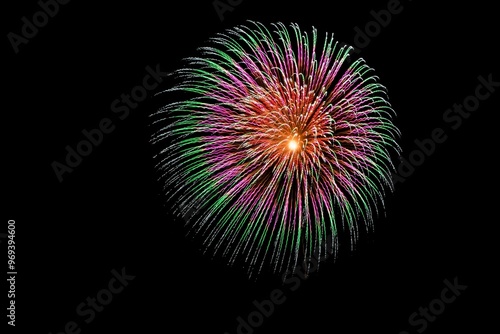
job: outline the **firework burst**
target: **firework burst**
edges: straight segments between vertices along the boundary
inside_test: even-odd
[[[321,47],[314,27],[311,36],[296,25],[273,24],[270,31],[261,23],[250,22],[250,26],[239,26],[213,38],[209,46],[201,48],[201,56],[187,59],[187,66],[176,72],[181,83],[167,91],[184,93],[187,97],[167,105],[152,115],[153,123],[161,125],[151,141],[159,150],[155,157],[161,180],[169,200],[175,200],[178,213],[195,212],[187,222],[192,232],[203,237],[206,250],[226,255],[231,264],[241,257],[250,272],[259,271],[266,262],[275,272],[293,267],[300,261],[322,256],[328,252],[327,245],[336,245],[339,230],[345,228],[356,241],[358,224],[371,225],[378,206],[382,205],[386,189],[392,190],[391,174],[394,168],[390,154],[399,154],[400,149],[396,142],[399,132],[392,122],[393,112],[387,100],[386,90],[362,58],[349,62],[350,47],[342,47],[327,33]]]

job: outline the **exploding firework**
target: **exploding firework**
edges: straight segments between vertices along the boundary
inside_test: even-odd
[[[259,271],[265,263],[275,271],[291,268],[299,262],[321,257],[330,251],[327,245],[336,245],[340,230],[346,230],[355,242],[359,224],[370,227],[378,206],[382,206],[386,189],[393,190],[391,175],[394,167],[390,156],[401,152],[397,143],[399,132],[392,122],[394,113],[387,100],[386,89],[379,82],[372,69],[361,59],[350,59],[351,47],[341,46],[327,33],[323,43],[319,43],[316,28],[309,35],[296,25],[273,24],[271,29],[260,23],[251,22],[249,26],[238,26],[212,38],[209,45],[200,49],[201,56],[187,59],[187,66],[176,72],[180,83],[166,91],[184,94],[180,100],[170,103],[152,115],[153,123],[159,125],[151,140],[158,150],[155,160],[168,200],[174,200],[179,214],[183,216],[190,212],[187,222],[192,232],[202,237],[206,250],[224,255],[232,264],[240,258],[250,272]]]

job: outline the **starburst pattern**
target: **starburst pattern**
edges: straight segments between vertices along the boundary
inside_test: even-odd
[[[263,24],[251,22],[249,26],[238,26],[212,39],[210,45],[200,48],[201,56],[187,59],[187,66],[176,72],[180,83],[167,91],[186,94],[185,98],[167,105],[152,115],[153,123],[162,126],[153,134],[152,143],[160,149],[155,157],[161,180],[169,200],[175,200],[178,213],[195,212],[187,222],[192,232],[202,236],[207,250],[225,255],[232,264],[239,258],[247,264],[250,272],[259,271],[266,262],[276,271],[293,267],[300,261],[327,253],[327,244],[335,244],[340,229],[347,230],[356,241],[358,225],[371,226],[378,206],[382,205],[386,189],[392,190],[391,174],[394,169],[390,155],[400,153],[396,140],[400,133],[391,121],[394,113],[387,100],[386,89],[363,59],[352,60],[349,54],[352,48],[341,45],[327,34],[321,46],[315,28],[310,36],[295,25],[273,24],[270,30]]]

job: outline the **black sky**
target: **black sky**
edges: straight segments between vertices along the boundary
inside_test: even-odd
[[[288,1],[243,1],[220,19],[211,1],[185,2],[90,2],[72,1],[59,7],[59,12],[15,53],[7,35],[11,32],[22,35],[23,17],[31,19],[41,6],[34,0],[4,6],[4,114],[5,203],[1,233],[6,233],[8,219],[16,219],[18,263],[16,332],[25,333],[29,328],[41,333],[60,333],[68,322],[75,321],[83,333],[177,331],[192,333],[237,333],[237,317],[245,318],[256,309],[252,302],[268,299],[272,291],[279,288],[286,299],[254,333],[350,333],[415,331],[408,321],[410,315],[440,296],[447,280],[468,286],[426,329],[425,333],[451,333],[466,328],[482,333],[491,325],[495,311],[486,303],[494,298],[496,280],[494,276],[497,204],[496,127],[500,87],[489,95],[470,116],[444,120],[445,112],[475,93],[481,77],[500,82],[497,9],[486,0],[439,6],[429,1],[402,1],[389,23],[373,36],[359,54],[373,67],[388,90],[402,136],[403,158],[408,159],[418,147],[415,141],[429,140],[437,127],[446,138],[387,198],[386,215],[375,218],[375,234],[363,237],[356,251],[342,253],[337,262],[326,264],[294,291],[279,278],[265,275],[256,281],[248,279],[245,272],[202,254],[197,243],[185,237],[184,223],[171,217],[171,208],[163,206],[159,185],[155,182],[147,116],[166,102],[152,94],[170,87],[166,79],[130,112],[113,113],[111,103],[143,82],[147,66],[169,72],[182,66],[182,58],[190,56],[214,34],[247,21],[298,23],[303,29],[334,33],[341,42],[356,45],[356,26],[363,32],[375,13],[386,9],[391,1],[355,1],[339,4],[311,0],[295,4]],[[113,129],[60,183],[51,165],[65,160],[67,144],[74,148],[84,137],[82,131],[97,128],[103,119],[110,119]],[[76,308],[89,297],[95,297],[123,267],[134,279],[87,324]]]

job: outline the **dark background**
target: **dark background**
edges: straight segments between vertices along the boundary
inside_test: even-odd
[[[485,0],[439,5],[429,1],[402,1],[403,9],[360,53],[388,88],[390,100],[399,117],[395,120],[402,132],[403,158],[416,148],[413,140],[428,138],[435,127],[444,128],[449,138],[386,199],[386,215],[375,219],[375,233],[361,238],[355,251],[342,251],[336,264],[329,262],[292,292],[277,276],[264,275],[256,280],[249,280],[245,271],[224,265],[223,261],[202,254],[197,243],[186,237],[182,221],[171,216],[171,209],[163,203],[153,169],[152,150],[149,144],[148,116],[166,101],[152,95],[121,122],[110,110],[111,102],[142,82],[147,65],[171,72],[182,65],[181,59],[192,55],[213,35],[248,19],[264,22],[295,22],[309,32],[314,25],[320,33],[331,32],[341,41],[352,45],[356,26],[362,29],[373,19],[369,11],[386,9],[388,1],[374,1],[338,3],[314,1],[244,1],[220,20],[210,0],[194,2],[105,2],[73,1],[60,7],[59,13],[15,54],[6,36],[3,43],[4,74],[3,120],[5,182],[2,232],[6,231],[8,218],[17,220],[17,332],[35,329],[40,333],[60,333],[68,321],[77,321],[83,333],[157,332],[236,333],[237,316],[246,317],[254,308],[251,301],[267,299],[274,288],[282,289],[287,299],[254,333],[312,332],[349,333],[381,332],[394,333],[409,329],[408,316],[441,295],[445,278],[469,286],[424,332],[429,333],[452,333],[466,329],[479,333],[494,325],[497,280],[492,270],[498,263],[495,250],[497,215],[496,116],[500,91],[493,94],[454,132],[442,119],[444,111],[474,92],[480,74],[500,82],[497,15],[495,7]],[[117,128],[60,183],[51,168],[52,161],[64,161],[66,144],[74,147],[83,138],[81,130],[95,128],[105,116],[112,119]],[[76,306],[108,285],[112,269],[122,269],[136,278],[88,325],[76,313]],[[34,0],[3,5],[4,33],[20,33],[23,15],[29,18],[40,8]],[[170,88],[167,80],[157,90]]]

